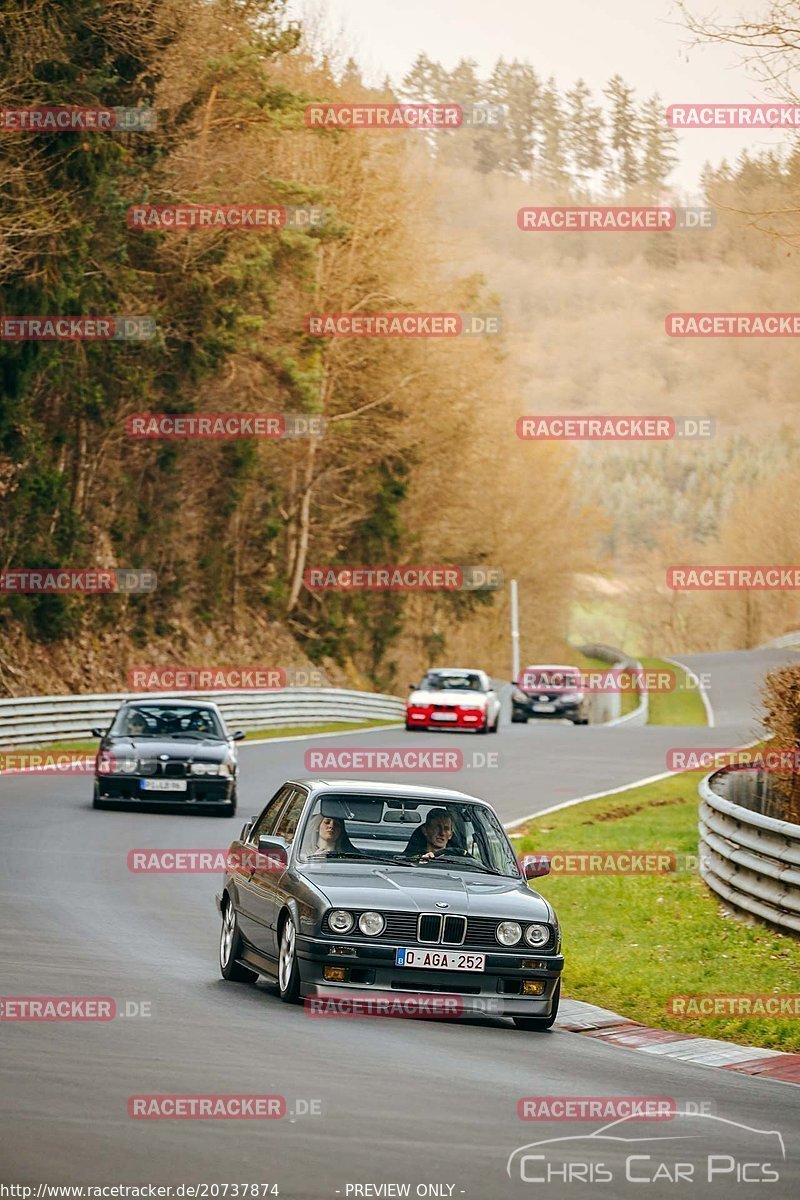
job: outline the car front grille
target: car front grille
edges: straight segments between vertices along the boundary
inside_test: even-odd
[[[185,778],[187,774],[187,763],[178,761],[169,761],[162,764],[163,776],[170,777]]]
[[[466,931],[462,931],[465,919],[462,915],[454,914],[445,915],[409,912],[385,912],[386,928],[376,939],[362,934],[357,925],[360,912],[351,910],[356,922],[353,929],[345,935],[338,934],[328,926],[327,913],[322,924],[322,933],[346,940],[388,942],[404,946],[424,945],[461,946],[477,949],[518,952],[533,954],[549,953],[553,947],[553,937],[545,946],[532,948],[524,940],[512,947],[504,947],[496,940],[495,931],[501,919],[482,917],[466,917]]]

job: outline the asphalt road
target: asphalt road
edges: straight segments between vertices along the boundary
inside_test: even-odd
[[[692,1181],[652,1183],[647,1195],[725,1194],[733,1184],[746,1200],[762,1185],[736,1181],[734,1166],[705,1183],[708,1152],[728,1153],[733,1131],[736,1154],[754,1161],[764,1158],[763,1135],[724,1124],[782,1132],[787,1156],[766,1194],[785,1198],[800,1191],[797,1148],[790,1135],[798,1127],[799,1089],[613,1047],[570,1032],[521,1033],[502,1020],[442,1021],[314,1019],[281,1003],[271,987],[224,984],[217,974],[218,919],[213,899],[217,875],[131,875],[126,866],[133,847],[225,847],[240,823],[204,817],[93,812],[87,778],[18,776],[0,779],[0,994],[7,996],[110,996],[119,1006],[149,1004],[151,1015],[121,1017],[106,1023],[0,1023],[0,1182],[19,1184],[277,1184],[281,1197],[316,1199],[403,1193],[352,1188],[409,1183],[411,1195],[465,1196],[473,1200],[530,1195],[537,1186],[506,1174],[507,1157],[526,1142],[596,1131],[598,1123],[534,1124],[517,1118],[517,1101],[529,1095],[659,1096],[711,1106],[718,1120],[695,1119],[681,1160],[697,1167]],[[506,822],[582,794],[599,792],[665,771],[665,751],[672,745],[726,746],[755,737],[757,681],[765,669],[794,656],[785,650],[687,659],[696,671],[711,671],[716,729],[597,729],[550,725],[504,726],[498,736],[411,735],[402,730],[242,747],[241,814],[257,810],[286,776],[307,774],[302,757],[310,746],[458,746],[464,754],[496,752],[498,765],[426,778],[490,798]],[[150,1094],[265,1094],[286,1096],[288,1114],[279,1120],[133,1120],[127,1116],[128,1096]],[[641,1184],[626,1182],[620,1142],[573,1150],[590,1175],[602,1160],[614,1178],[594,1181],[608,1197],[635,1195]],[[666,1128],[638,1122],[634,1136],[647,1138],[637,1170],[653,1175],[658,1161],[676,1159],[651,1140]],[[546,1185],[551,1196],[583,1196],[589,1183],[570,1171]],[[301,1101],[315,1102],[319,1115],[304,1115]]]

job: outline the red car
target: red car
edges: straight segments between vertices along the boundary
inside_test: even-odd
[[[454,668],[429,670],[418,687],[411,685],[412,691],[407,701],[405,726],[407,730],[443,728],[470,729],[484,734],[498,732],[501,703],[487,674],[481,670]]]

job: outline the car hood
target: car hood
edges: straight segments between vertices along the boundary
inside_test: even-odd
[[[472,707],[485,707],[487,702],[486,693],[466,691],[438,691],[416,690],[409,695],[408,704],[426,705],[435,704],[455,707],[466,704]]]
[[[114,736],[104,741],[103,750],[118,755],[127,755],[145,758],[166,755],[172,760],[185,761],[190,760],[220,762],[230,757],[231,753],[229,745],[225,742],[188,739],[133,738],[125,736],[119,737]]]
[[[418,867],[349,863],[330,863],[323,865],[311,864],[304,869],[303,875],[333,907],[403,911],[435,911],[437,903],[449,906],[441,910],[466,915],[519,919],[530,921],[550,921],[554,919],[553,910],[543,897],[529,888],[525,882],[471,871],[438,867]]]

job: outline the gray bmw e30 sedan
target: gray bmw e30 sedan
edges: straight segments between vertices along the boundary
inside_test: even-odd
[[[456,997],[463,1012],[490,1012],[510,1016],[519,1029],[548,1030],[557,1017],[563,962],[558,921],[549,901],[530,889],[526,879],[549,871],[547,859],[535,861],[523,872],[493,808],[483,800],[446,788],[298,778],[282,785],[259,815],[248,822],[228,852],[229,864],[217,902],[221,914],[220,969],[224,979],[251,983],[262,975],[277,982],[281,998],[287,1002],[346,994],[362,998],[441,995]]]

